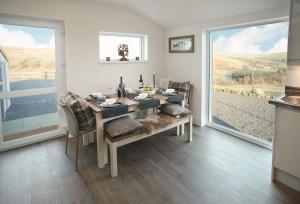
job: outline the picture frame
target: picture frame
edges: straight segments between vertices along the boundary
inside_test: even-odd
[[[194,53],[194,35],[189,35],[185,36],[171,37],[169,39],[169,53]]]

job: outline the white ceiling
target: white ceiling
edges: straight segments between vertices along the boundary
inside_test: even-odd
[[[289,5],[289,0],[97,0],[97,1],[115,4],[125,6],[165,27],[171,27],[175,26],[192,24],[197,23],[214,20],[260,11],[281,7]]]

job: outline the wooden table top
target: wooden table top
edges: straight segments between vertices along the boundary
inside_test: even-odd
[[[134,111],[138,109],[139,102],[134,100],[132,100],[126,97],[118,98],[116,94],[109,97],[114,98],[118,99],[117,100],[117,102],[121,102],[124,105],[128,105],[129,109],[129,113],[130,112]],[[152,96],[155,99],[159,99],[161,104],[163,104],[167,103],[167,101],[168,97],[163,95],[156,94]],[[97,102],[89,101],[88,102],[88,103],[91,109],[95,112],[101,112],[101,108],[95,103]]]

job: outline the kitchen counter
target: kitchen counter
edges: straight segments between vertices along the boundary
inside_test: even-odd
[[[269,100],[269,104],[272,104],[277,106],[281,106],[283,107],[296,109],[300,110],[300,96],[282,96],[280,97],[279,97]]]
[[[293,90],[289,89],[286,89],[286,95],[281,97],[275,98],[270,100],[269,103],[275,105],[275,134],[273,138],[273,149],[272,172],[272,179],[278,181],[287,185],[299,191],[300,191],[300,165],[299,161],[300,155],[300,151],[299,147],[300,143],[300,104],[300,100],[299,89],[293,88]]]

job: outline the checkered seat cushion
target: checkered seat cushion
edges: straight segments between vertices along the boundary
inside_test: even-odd
[[[174,89],[180,93],[184,95],[184,99],[186,103],[185,104],[187,108],[190,108],[190,97],[191,85],[189,81],[185,82],[177,82],[169,81],[168,89],[169,88]]]
[[[89,106],[87,101],[83,98],[76,94],[72,92],[68,92],[66,99],[66,102],[70,107],[74,113],[75,116],[77,120],[79,131],[89,131],[95,129],[95,122],[96,124],[95,118]]]

